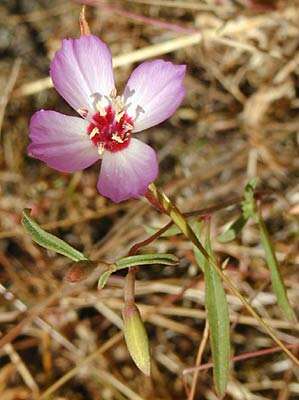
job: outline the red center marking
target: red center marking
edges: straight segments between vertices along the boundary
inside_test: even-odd
[[[87,132],[95,146],[103,146],[103,148],[112,152],[116,152],[121,150],[127,147],[130,141],[132,128],[133,128],[133,120],[125,112],[121,117],[118,122],[115,117],[115,113],[111,105],[105,109],[106,115],[103,116],[98,112],[93,115],[92,121],[87,128]]]

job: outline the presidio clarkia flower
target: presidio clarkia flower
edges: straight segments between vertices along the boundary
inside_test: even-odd
[[[67,116],[53,111],[41,110],[35,113],[30,122],[30,136],[31,142],[28,149],[30,155],[43,161],[56,170],[70,172],[81,170],[102,159],[100,174],[97,186],[99,192],[113,201],[118,202],[131,198],[138,198],[144,194],[149,184],[156,179],[158,172],[158,165],[155,151],[148,145],[132,137],[132,133],[137,133],[158,124],[171,116],[180,104],[185,94],[183,83],[186,67],[159,60],[144,62],[133,71],[121,96],[117,95],[113,74],[111,53],[108,47],[97,36],[89,35],[74,39],[63,40],[62,47],[56,54],[51,64],[50,74],[55,87],[62,97],[79,113],[80,117]]]

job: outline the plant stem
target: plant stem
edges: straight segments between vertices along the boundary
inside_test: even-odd
[[[272,328],[263,320],[247,301],[224,273],[214,260],[210,257],[208,253],[197,238],[192,228],[186,219],[177,207],[177,206],[172,203],[165,193],[159,191],[153,183],[149,186],[149,190],[156,201],[154,205],[156,208],[156,202],[159,203],[164,211],[178,227],[185,236],[188,239],[197,247],[210,264],[217,272],[230,290],[243,304],[248,311],[260,324],[274,341],[287,355],[298,367],[299,365],[299,360],[288,349],[276,335]]]
[[[135,303],[135,277],[136,271],[135,267],[131,267],[128,272],[126,276],[124,290],[124,299],[125,305],[131,305]]]

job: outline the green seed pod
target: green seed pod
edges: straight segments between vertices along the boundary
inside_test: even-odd
[[[136,365],[145,375],[150,376],[150,360],[149,343],[147,334],[139,311],[135,304],[127,304],[124,308],[123,313],[123,317],[124,325],[123,329],[126,343],[129,352],[132,358]]]

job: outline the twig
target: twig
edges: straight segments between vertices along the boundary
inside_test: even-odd
[[[245,353],[237,356],[235,356],[230,360],[233,362],[237,362],[242,361],[253,358],[281,352],[282,350],[281,348],[277,346],[272,348],[260,350],[252,352]],[[182,371],[183,375],[193,373],[198,370],[199,371],[205,370],[209,369],[213,367],[213,363],[210,362],[203,365],[197,367],[187,368]],[[285,346],[289,349],[298,349],[299,347],[299,343],[294,343],[296,344],[291,344]]]
[[[35,317],[33,321],[34,321],[36,325],[48,332],[52,337],[55,340],[71,352],[78,353],[77,348],[62,335],[49,324],[39,317]],[[28,311],[27,305],[19,299],[11,292],[5,288],[1,283],[0,286],[0,292],[6,300],[12,301],[13,304],[19,311],[24,312]]]
[[[7,343],[4,347],[4,349],[10,358],[13,363],[26,384],[31,390],[32,391],[33,399],[37,399],[39,394],[39,388],[37,384],[33,378],[30,372],[25,364],[22,360],[19,355],[15,350],[11,343]]]
[[[43,400],[48,398],[52,394],[56,391],[81,370],[83,365],[85,365],[90,362],[99,357],[99,355],[103,354],[118,343],[122,339],[123,335],[122,332],[119,332],[116,334],[94,352],[79,363],[76,367],[72,369],[64,375],[59,379],[52,385],[40,396],[39,400]]]
[[[201,363],[202,357],[209,335],[209,326],[208,321],[206,318],[205,326],[202,339],[198,349],[198,351],[195,364],[197,368],[195,371],[193,378],[190,392],[188,398],[188,400],[193,400],[195,396],[197,383],[199,372],[198,366],[199,367]]]
[[[103,269],[103,264],[99,264],[94,270],[88,277],[85,281],[77,283],[73,285],[69,285],[68,283],[64,284],[57,290],[53,293],[44,301],[28,310],[28,314],[20,323],[15,326],[4,336],[0,340],[0,348],[6,344],[10,342],[22,332],[23,328],[42,313],[44,309],[59,299],[67,296],[71,294],[80,293],[82,289],[89,285],[94,283],[98,278]]]
[[[5,88],[2,96],[0,100],[0,141],[1,139],[1,133],[3,121],[4,120],[5,110],[9,100],[10,96],[11,93],[17,80],[21,65],[21,59],[17,58],[14,62],[9,79]]]

